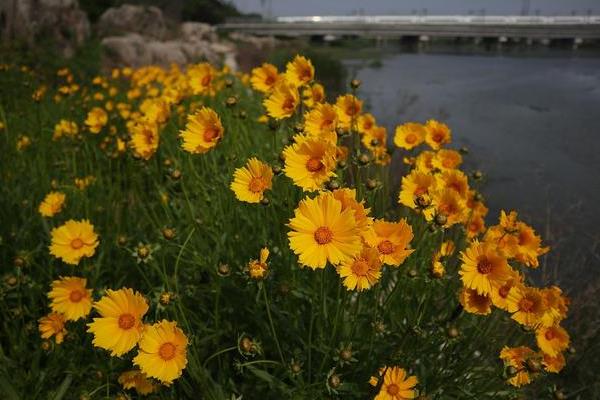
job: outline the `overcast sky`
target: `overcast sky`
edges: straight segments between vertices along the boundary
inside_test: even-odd
[[[586,15],[590,9],[593,14],[600,14],[600,0],[455,0],[228,0],[237,6],[242,12],[254,12],[268,16],[270,7],[272,16],[340,15],[364,14],[369,15],[398,15],[418,13],[424,13],[425,8],[428,15],[451,15],[475,13],[481,14],[484,9],[486,15],[521,15],[525,3],[529,2],[529,12],[532,16],[537,13],[544,15],[570,15],[574,12],[578,15]]]

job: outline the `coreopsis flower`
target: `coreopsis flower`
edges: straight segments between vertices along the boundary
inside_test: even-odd
[[[364,247],[362,251],[352,259],[342,262],[336,269],[340,277],[343,278],[343,285],[349,290],[355,290],[362,291],[371,287],[381,278],[381,269],[382,263],[379,257],[379,251],[370,247]]]
[[[339,126],[344,129],[351,129],[353,124],[357,124],[357,119],[362,109],[362,101],[358,99],[354,96],[349,94],[346,94],[338,97],[335,104],[335,108],[338,115]]]
[[[361,134],[365,134],[367,133],[372,129],[377,126],[376,120],[374,116],[372,114],[368,113],[363,113],[358,116],[357,121],[357,131]]]
[[[381,148],[385,149],[387,137],[387,128],[380,126],[376,126],[371,129],[363,134],[361,140],[364,146],[368,149],[375,152],[377,148]]]
[[[71,277],[60,277],[59,279],[52,282],[50,291],[47,296],[51,301],[50,307],[55,312],[63,314],[66,320],[71,320],[75,321],[88,315],[91,310],[92,304],[91,298],[92,290],[85,287],[87,282],[85,278]]]
[[[538,257],[548,252],[550,247],[541,247],[541,237],[535,233],[534,229],[522,222],[517,223],[517,242],[516,253],[513,258],[525,265],[536,269],[539,265]]]
[[[62,211],[66,198],[65,194],[61,192],[54,192],[54,191],[47,194],[44,199],[39,205],[38,210],[41,215],[45,217],[52,217]]]
[[[441,149],[436,152],[432,160],[432,165],[436,168],[441,170],[456,169],[461,165],[463,160],[461,155],[458,151],[449,149]]]
[[[65,317],[62,313],[52,312],[47,315],[43,317],[38,320],[38,328],[42,339],[49,339],[54,336],[56,344],[60,344],[64,341],[64,337],[67,333],[65,326]]]
[[[434,170],[433,161],[435,156],[435,152],[426,150],[419,153],[414,162],[416,169],[424,173],[429,173]]]
[[[551,357],[555,357],[568,348],[570,340],[569,336],[566,330],[559,325],[555,325],[548,327],[539,327],[536,331],[536,338],[537,344],[540,350]]]
[[[265,278],[268,272],[269,266],[268,268],[267,260],[269,255],[269,251],[266,247],[261,249],[259,259],[257,260],[251,260],[248,265],[248,272],[251,279],[260,280]]]
[[[146,375],[139,370],[129,370],[131,371],[126,371],[120,374],[118,378],[118,382],[122,385],[123,389],[135,389],[136,392],[141,395],[147,395],[152,393],[158,390],[160,386],[151,381]]]
[[[62,119],[55,125],[52,139],[57,140],[64,136],[69,137],[75,137],[78,133],[78,127],[76,122],[67,120],[66,119]]]
[[[313,83],[313,84],[303,89],[302,93],[303,99],[303,103],[309,108],[313,108],[325,101],[325,89],[321,84],[317,83]]]
[[[108,115],[104,109],[99,107],[94,107],[88,112],[87,117],[85,121],[85,124],[91,132],[96,134],[100,132],[105,125],[107,124],[108,120]]]
[[[213,66],[208,63],[201,63],[189,67],[187,72],[189,85],[194,95],[206,95],[213,96],[215,93],[214,81],[218,73],[218,72]]]
[[[285,159],[284,173],[288,177],[293,180],[294,184],[306,191],[312,191],[321,189],[324,183],[336,175],[334,171],[336,166],[336,145],[328,141],[323,141],[318,138],[308,137],[304,138],[298,137],[297,142],[292,145],[286,147],[283,152]]]
[[[512,313],[512,319],[513,319],[523,325],[530,327],[535,327],[539,325],[545,309],[544,300],[540,289],[524,286],[518,286],[509,291],[507,300],[508,312]]]
[[[162,125],[167,122],[170,115],[170,108],[168,103],[161,99],[145,99],[140,106],[140,110],[143,116],[142,119],[152,124]]]
[[[486,216],[489,210],[485,205],[482,198],[476,191],[472,189],[468,191],[467,198],[466,206],[470,211],[472,216],[478,216],[482,217],[482,218]]]
[[[440,188],[445,188],[453,190],[462,198],[466,200],[469,189],[468,180],[467,176],[463,172],[459,170],[446,170],[440,174],[436,174],[436,178],[438,182],[437,187]],[[466,208],[466,201],[465,206]]]
[[[508,297],[511,291],[515,288],[522,286],[523,282],[523,276],[513,269],[509,269],[509,277],[503,284],[499,285],[493,287],[491,294],[492,302],[494,306],[503,310],[508,311]]]
[[[418,382],[417,376],[408,376],[404,369],[396,366],[392,367],[385,367],[379,370],[379,377],[372,377],[369,382],[374,386],[377,386],[383,374],[383,381],[378,394],[375,396],[374,400],[408,400],[413,399],[417,396],[417,392],[414,388]]]
[[[461,255],[462,264],[459,273],[464,286],[476,290],[479,294],[486,295],[490,295],[494,292],[494,288],[502,286],[511,276],[511,270],[505,257],[496,250],[496,248],[486,243],[475,240],[471,244]]]
[[[291,230],[288,234],[291,249],[299,258],[300,263],[314,269],[319,268],[324,268],[327,262],[335,265],[351,259],[362,250],[361,238],[354,215],[354,211],[350,208],[343,210],[341,202],[335,199],[331,193],[322,193],[316,197],[303,199],[296,209],[294,217],[290,219],[289,226]]]
[[[234,173],[234,179],[231,184],[230,187],[238,200],[250,203],[259,203],[264,197],[264,191],[272,189],[272,183],[273,173],[271,167],[267,164],[255,158],[251,158],[247,161],[246,166],[236,169]]]
[[[432,149],[436,150],[440,149],[442,145],[450,143],[451,139],[451,132],[449,128],[446,124],[439,122],[435,120],[428,120],[425,126],[426,135],[425,137],[425,141]]]
[[[219,115],[213,110],[207,107],[203,107],[192,114],[188,115],[188,120],[185,129],[181,131],[179,136],[183,139],[182,148],[187,151],[194,154],[201,154],[207,152],[217,145],[223,136],[224,130]]]
[[[98,245],[98,236],[94,231],[93,225],[87,220],[76,221],[74,220],[69,220],[59,227],[52,229],[51,234],[51,242],[49,249],[51,254],[61,259],[66,263],[75,265],[78,264],[81,258],[93,256]]]
[[[416,169],[413,170],[407,175],[402,178],[398,202],[412,209],[417,209],[417,204],[415,201],[420,197],[425,197],[430,198],[430,193],[435,191],[437,182],[434,176],[428,173]]]
[[[176,322],[163,320],[150,326],[145,327],[141,338],[138,344],[139,348],[137,356],[133,359],[133,363],[140,368],[141,372],[145,373],[149,377],[154,378],[160,381],[164,384],[169,384],[181,376],[183,370],[187,364],[187,351],[188,339],[181,329],[177,327]]]
[[[490,294],[480,294],[474,289],[464,287],[461,292],[459,298],[460,303],[467,312],[480,315],[486,315],[490,314],[492,310],[491,308],[492,302]]]
[[[361,235],[365,233],[371,224],[373,219],[369,216],[370,210],[369,208],[365,208],[364,201],[356,201],[356,189],[342,188],[333,191],[332,193],[335,199],[342,203],[342,211],[348,209],[352,209],[354,213],[354,217],[358,228]]]
[[[20,135],[17,139],[16,144],[16,148],[18,151],[22,151],[26,149],[31,146],[32,142],[30,137],[26,135]]]
[[[331,137],[331,134],[336,132],[338,118],[335,109],[332,105],[325,103],[317,104],[317,105],[306,113],[304,119],[304,128],[305,132],[314,137]]]
[[[508,383],[516,387],[520,387],[531,382],[531,377],[527,365],[527,361],[530,359],[535,358],[535,352],[528,347],[524,346],[510,348],[505,345],[500,354],[500,358],[504,363],[505,367],[512,367],[516,369],[516,373],[508,379]]]
[[[264,63],[259,67],[252,69],[251,74],[250,83],[251,81],[252,88],[263,93],[268,93],[272,91],[275,86],[281,79],[276,66],[268,63]]]
[[[74,184],[79,190],[83,190],[85,189],[93,183],[94,183],[96,179],[95,178],[94,176],[89,175],[81,178],[75,178],[74,180]]]
[[[407,248],[413,237],[412,227],[403,219],[397,222],[389,222],[378,218],[364,234],[364,238],[367,244],[377,250],[383,263],[392,266],[400,266],[405,260],[415,250]]]
[[[397,147],[405,149],[410,150],[418,146],[424,142],[426,134],[425,128],[422,124],[409,122],[402,125],[397,126],[395,130],[394,143]]]
[[[430,193],[431,207],[426,208],[423,212],[425,218],[429,221],[436,220],[437,223],[445,228],[447,228],[455,224],[462,223],[468,218],[468,210],[465,199],[461,197],[459,193],[452,189],[448,188],[438,188],[432,193]]]
[[[542,360],[542,364],[544,368],[547,372],[554,373],[559,373],[564,367],[566,363],[564,355],[562,353],[558,353],[556,356],[552,357],[544,353]]]
[[[545,309],[541,319],[541,325],[547,327],[552,326],[558,323],[566,317],[569,304],[569,299],[563,295],[562,290],[555,286],[552,287],[541,289],[542,295],[544,299]]]
[[[473,214],[469,219],[466,224],[466,228],[467,238],[472,239],[476,237],[480,234],[486,231],[485,226],[485,222],[484,217],[478,214]]]
[[[299,104],[300,99],[297,88],[285,81],[280,81],[275,87],[269,95],[263,102],[263,104],[269,116],[276,119],[283,119],[291,117],[294,113]]]
[[[315,71],[311,61],[304,56],[296,55],[292,61],[287,63],[286,68],[285,76],[287,81],[291,84],[297,87],[305,85],[309,83],[314,79]]]
[[[160,137],[158,127],[155,123],[147,121],[140,121],[133,126],[131,133],[131,139],[130,144],[136,154],[143,159],[146,160],[150,159],[158,149],[159,141]]]
[[[143,328],[143,324],[142,319],[148,310],[148,304],[142,295],[129,288],[122,288],[124,289],[114,290],[108,289],[103,297],[93,305],[95,309],[101,316],[94,318],[92,322],[88,324],[88,332],[94,334],[93,345],[110,351],[112,356],[120,356],[128,352],[135,347],[141,336]]]

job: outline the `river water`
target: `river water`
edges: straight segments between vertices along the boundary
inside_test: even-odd
[[[380,124],[385,125],[392,136],[395,125],[410,121],[424,121],[433,118],[446,122],[452,129],[454,148],[465,146],[470,150],[465,166],[467,170],[480,169],[487,175],[482,191],[490,208],[488,223],[495,223],[500,209],[519,211],[521,218],[535,227],[553,250],[545,259],[537,279],[561,284],[572,290],[600,276],[600,50],[542,49],[518,51],[491,49],[452,47],[405,51],[398,46],[381,49],[381,62],[374,66],[370,60],[348,57],[342,61],[351,74],[363,82],[359,93]]]

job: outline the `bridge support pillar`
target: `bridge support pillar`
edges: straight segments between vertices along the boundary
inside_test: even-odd
[[[574,38],[573,41],[573,46],[572,46],[574,50],[578,48],[579,46],[583,44],[583,42],[584,42],[582,38]]]

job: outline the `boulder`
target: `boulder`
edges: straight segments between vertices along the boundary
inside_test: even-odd
[[[183,22],[180,27],[180,35],[182,40],[188,42],[207,41],[214,42],[218,40],[218,38],[214,27],[208,24],[197,22]]]
[[[103,64],[109,68],[127,66],[138,67],[152,63],[152,57],[148,48],[147,40],[138,34],[133,33],[123,36],[117,36],[104,38],[101,43],[103,50]]]
[[[119,7],[113,7],[106,10],[100,17],[96,27],[98,35],[102,38],[128,34],[129,33],[136,33],[149,38],[161,40],[165,38],[167,34],[167,29],[164,16],[162,12],[159,8],[152,6],[144,6],[138,5],[124,4]]]
[[[0,30],[3,40],[20,40],[32,46],[36,44],[41,40],[50,40],[54,42],[64,56],[71,56],[77,47],[83,44],[90,34],[90,23],[84,11],[79,8],[78,0],[1,0],[0,5]]]

